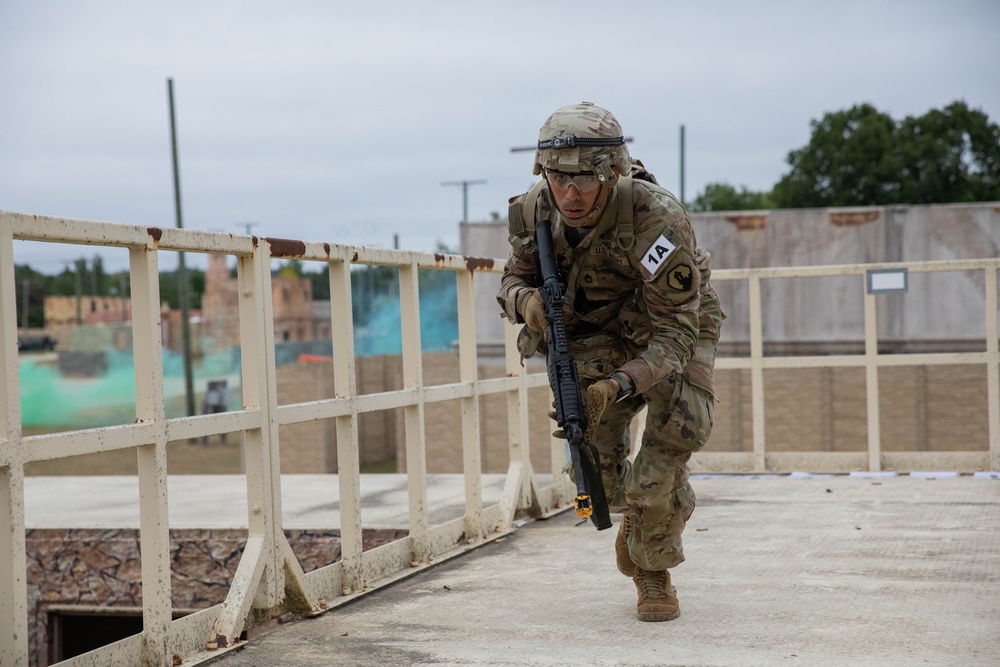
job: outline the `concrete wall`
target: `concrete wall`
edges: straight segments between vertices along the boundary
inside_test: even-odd
[[[691,216],[700,245],[711,251],[713,269],[723,269],[989,258],[1000,256],[1000,204],[979,204],[705,213]],[[880,369],[879,376],[881,443],[884,451],[987,451],[988,439],[985,368],[978,365],[951,367],[923,366]],[[845,368],[764,371],[767,451],[865,451],[867,439],[864,370]],[[908,351],[985,350],[984,286],[981,274],[957,272],[931,275],[910,274],[908,293],[878,296],[880,342]],[[763,284],[765,354],[862,351],[864,282],[858,277],[766,280]],[[749,371],[716,371],[718,402],[714,431],[705,451],[737,452],[753,450]],[[715,282],[728,317],[720,343],[724,354],[748,355],[749,327],[748,294],[744,283]],[[483,274],[476,277],[476,313],[481,355],[499,348],[504,334],[495,299],[500,276]],[[508,254],[506,221],[461,224],[461,246],[463,254],[501,258]],[[533,429],[532,438],[545,437]]]
[[[711,252],[713,269],[724,269],[987,258],[1000,256],[1000,204],[994,202],[972,204],[704,213],[691,215],[699,243]],[[980,275],[962,273],[911,275],[907,294],[879,296],[879,340],[901,340],[932,345],[943,340],[974,345],[985,337],[984,286]],[[766,280],[762,286],[762,299],[765,310],[764,337],[771,344],[832,343],[863,340],[863,283],[855,277]],[[461,250],[463,254],[501,258],[508,254],[506,220],[461,224]],[[746,286],[719,280],[716,285],[729,319],[723,329],[723,344],[738,345],[750,339]],[[476,280],[477,323],[481,345],[501,343],[503,335],[494,298],[499,285],[499,276],[479,275]]]

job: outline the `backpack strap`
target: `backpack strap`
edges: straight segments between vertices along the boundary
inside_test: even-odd
[[[510,204],[508,215],[509,242],[515,249],[533,251],[535,246],[534,233],[536,206],[537,199],[545,185],[544,178],[534,185],[521,201],[516,201]]]
[[[631,176],[621,176],[617,185],[617,195],[618,209],[617,213],[618,243],[621,249],[631,256],[629,252],[634,247],[635,241],[633,222],[634,218],[632,190],[633,181]]]

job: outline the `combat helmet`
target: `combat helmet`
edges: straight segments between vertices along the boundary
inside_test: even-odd
[[[626,175],[631,171],[631,160],[619,122],[611,112],[587,101],[579,104],[561,107],[551,114],[540,129],[533,172],[537,176],[546,168],[564,172],[593,171],[604,181],[610,181],[613,177],[612,167],[617,167],[619,174]]]

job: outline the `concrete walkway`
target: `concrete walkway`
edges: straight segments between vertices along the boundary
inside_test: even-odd
[[[801,478],[781,477],[694,478],[699,505],[684,537],[688,561],[673,571],[683,616],[670,623],[641,623],[634,619],[635,592],[632,582],[618,573],[612,560],[616,528],[598,533],[589,524],[578,526],[571,512],[527,524],[512,535],[315,618],[284,625],[211,662],[217,666],[410,665],[1000,665],[1000,480],[965,477],[948,479],[892,478]]]

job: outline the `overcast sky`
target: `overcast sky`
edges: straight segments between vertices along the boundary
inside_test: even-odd
[[[962,100],[1000,123],[1000,3],[993,0],[888,0],[644,2],[577,1],[443,2],[101,2],[4,0],[0,5],[0,210],[158,226],[175,226],[167,80],[174,79],[184,227],[246,234],[246,222],[257,235],[392,248],[396,233],[402,249],[432,251],[440,243],[457,250],[463,190],[441,182],[484,178],[488,183],[469,187],[469,219],[506,215],[506,199],[532,185],[531,153],[510,153],[510,147],[533,144],[542,121],[557,107],[587,100],[612,110],[634,141],[629,150],[679,195],[679,127],[686,126],[686,199],[691,200],[711,181],[766,191],[787,171],[786,154],[808,142],[811,120],[865,101],[898,119]],[[66,261],[94,254],[93,248],[17,243],[16,261],[46,272],[59,272]],[[125,252],[104,255],[109,270],[127,267]]]

